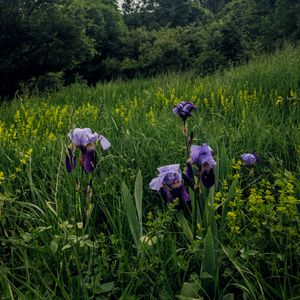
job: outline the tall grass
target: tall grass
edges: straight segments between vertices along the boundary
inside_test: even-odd
[[[232,298],[263,299],[297,299],[300,293],[299,271],[300,259],[299,247],[300,143],[300,48],[288,48],[272,56],[263,56],[248,64],[209,77],[199,78],[192,74],[169,74],[144,80],[118,81],[90,87],[80,84],[76,84],[49,95],[19,98],[1,106],[0,133],[0,240],[1,244],[0,265],[1,299],[171,299]],[[205,208],[205,220],[200,219],[200,210],[196,219],[188,212],[177,211],[174,205],[165,204],[159,195],[149,190],[148,184],[155,175],[157,167],[179,162],[183,169],[187,159],[181,121],[172,114],[172,106],[182,100],[194,101],[198,109],[189,120],[189,131],[194,133],[194,143],[199,144],[206,142],[214,149],[216,162],[216,185],[208,192],[200,189],[200,205],[193,203],[193,209]],[[108,152],[97,151],[97,166],[93,174],[93,195],[90,201],[86,195],[86,188],[91,178],[82,172],[79,165],[72,174],[66,172],[64,163],[68,132],[74,127],[88,127],[107,137],[112,145]],[[247,168],[239,163],[239,155],[244,152],[254,152],[260,155],[260,163],[256,166],[254,176],[250,176]]]

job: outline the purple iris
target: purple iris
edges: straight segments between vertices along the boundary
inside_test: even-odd
[[[194,145],[192,145],[190,149],[190,153],[191,163],[194,164],[198,165],[207,170],[213,169],[216,164],[216,163],[212,156],[213,152],[212,148],[207,145],[208,144],[204,144],[200,146]]]
[[[174,165],[169,165],[158,168],[159,173],[157,177],[152,180],[149,185],[150,189],[160,192],[163,198],[169,202],[173,203],[173,202],[177,197],[181,205],[183,201],[184,202],[190,202],[190,197],[183,183],[182,176],[179,164],[172,164]]]
[[[196,110],[196,106],[191,102],[181,101],[179,104],[175,105],[173,109],[173,113],[176,114],[184,121],[190,116],[193,110]]]
[[[86,173],[90,173],[94,170],[96,163],[96,159],[95,146],[97,141],[99,141],[102,148],[104,150],[108,149],[111,145],[107,139],[103,136],[95,132],[93,133],[90,128],[76,128],[69,133],[68,136],[71,142],[70,146],[68,147],[65,162],[66,168],[68,172],[72,172],[76,165],[76,161],[75,152],[76,148],[80,149],[81,153],[80,154],[80,163]]]
[[[245,164],[249,166],[252,166],[256,164],[259,160],[259,158],[257,154],[247,153],[245,153],[240,156],[240,157]]]
[[[192,145],[190,149],[190,159],[187,166],[186,177],[191,183],[193,179],[192,164],[199,166],[199,173],[198,175],[202,182],[204,186],[208,188],[214,185],[215,181],[214,168],[216,164],[215,160],[213,158],[213,150],[206,144],[204,144],[200,146],[194,145]]]

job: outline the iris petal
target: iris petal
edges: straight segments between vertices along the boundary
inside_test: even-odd
[[[190,197],[185,186],[183,184],[180,188],[181,192],[180,200],[183,200],[184,202],[188,202],[190,201]]]
[[[240,157],[245,164],[248,165],[255,165],[259,160],[259,158],[257,154],[251,153],[245,153],[240,156]]]
[[[110,143],[104,136],[100,135],[99,139],[101,146],[103,150],[107,150],[111,145]]]
[[[208,171],[206,170],[204,171],[201,176],[201,180],[203,184],[206,188],[209,188],[214,185],[215,181],[215,179],[214,170],[212,169],[208,170]]]
[[[93,171],[95,167],[96,155],[94,150],[92,149],[87,149],[84,154],[84,159],[83,166],[86,173],[89,173]]]
[[[184,121],[188,118],[187,117],[191,116],[192,111],[196,109],[196,106],[191,102],[181,101],[179,104],[175,105],[174,109],[173,107],[173,113],[176,114]]]
[[[160,193],[165,201],[170,202],[172,202],[172,197],[170,192],[168,188],[168,187],[165,186],[160,189]]]

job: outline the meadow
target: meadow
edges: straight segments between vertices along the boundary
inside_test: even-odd
[[[300,47],[288,47],[272,56],[263,55],[248,64],[202,78],[190,73],[162,75],[154,78],[102,83],[92,87],[79,83],[45,95],[21,96],[12,101],[1,105],[0,130],[0,299],[185,299],[300,299],[300,64]],[[216,165],[214,169],[215,183],[210,189],[200,184],[197,188],[189,187],[191,206],[180,210],[175,203],[166,203],[158,192],[149,189],[149,183],[157,175],[157,167],[178,163],[184,173],[188,156],[182,120],[172,112],[173,107],[182,101],[192,101],[197,108],[187,120],[189,136],[193,131],[193,145],[206,143],[213,149]],[[106,137],[112,146],[104,151],[96,144],[97,163],[93,172],[86,174],[78,162],[74,172],[67,172],[65,161],[70,141],[67,135],[73,128],[88,128]],[[257,153],[260,161],[249,168],[240,159],[241,153]]]

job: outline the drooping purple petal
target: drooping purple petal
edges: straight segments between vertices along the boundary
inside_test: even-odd
[[[83,166],[86,173],[90,173],[94,170],[96,161],[96,157],[94,149],[86,149],[85,153],[84,154],[84,159]]]
[[[73,149],[69,148],[68,147],[65,160],[65,164],[67,171],[68,172],[72,172],[76,166],[76,158],[73,152]]]
[[[183,184],[180,188],[181,193],[180,198],[180,200],[183,200],[184,202],[188,202],[190,201],[190,197],[185,186]]]
[[[150,189],[154,190],[159,191],[160,188],[165,184],[171,187],[174,185],[178,186],[182,184],[182,177],[181,173],[180,166],[179,164],[173,164],[171,165],[163,166],[158,168],[159,173],[157,177],[153,179],[152,180],[149,185]]]
[[[181,173],[180,166],[180,164],[171,164],[169,165],[163,166],[156,169],[160,172],[158,173],[173,172]]]
[[[160,177],[153,178],[149,184],[149,188],[156,191],[159,191],[160,189],[163,185],[164,178],[160,176]]]
[[[99,141],[103,150],[108,150],[106,149],[110,148],[111,145],[109,141],[102,135],[99,136]]]
[[[168,202],[172,202],[172,198],[169,188],[166,186],[164,186],[159,190],[161,195],[164,200]]]
[[[203,171],[203,172],[201,176],[201,180],[203,184],[206,188],[209,188],[213,186],[215,182],[215,178],[214,171],[213,169],[209,169],[211,170],[207,170]]]
[[[95,143],[98,139],[99,137],[98,133],[94,132],[94,134],[90,128],[82,128],[84,129],[78,128],[73,129],[68,135],[69,138],[73,145],[74,145],[77,147],[85,146],[91,143]]]
[[[194,164],[204,166],[206,163],[210,169],[215,167],[216,163],[212,156],[213,152],[211,148],[206,144],[204,144],[200,146],[196,145],[192,145],[190,150],[190,154],[191,162]]]
[[[184,207],[184,203],[186,203],[190,202],[190,197],[184,185],[181,185],[181,186],[172,190],[171,191],[171,199],[169,202],[173,203],[177,198],[179,201],[179,202],[176,206],[177,209],[181,209]]]
[[[257,154],[249,153],[245,153],[240,156],[240,157],[245,164],[248,165],[255,165],[259,160],[259,158]]]

